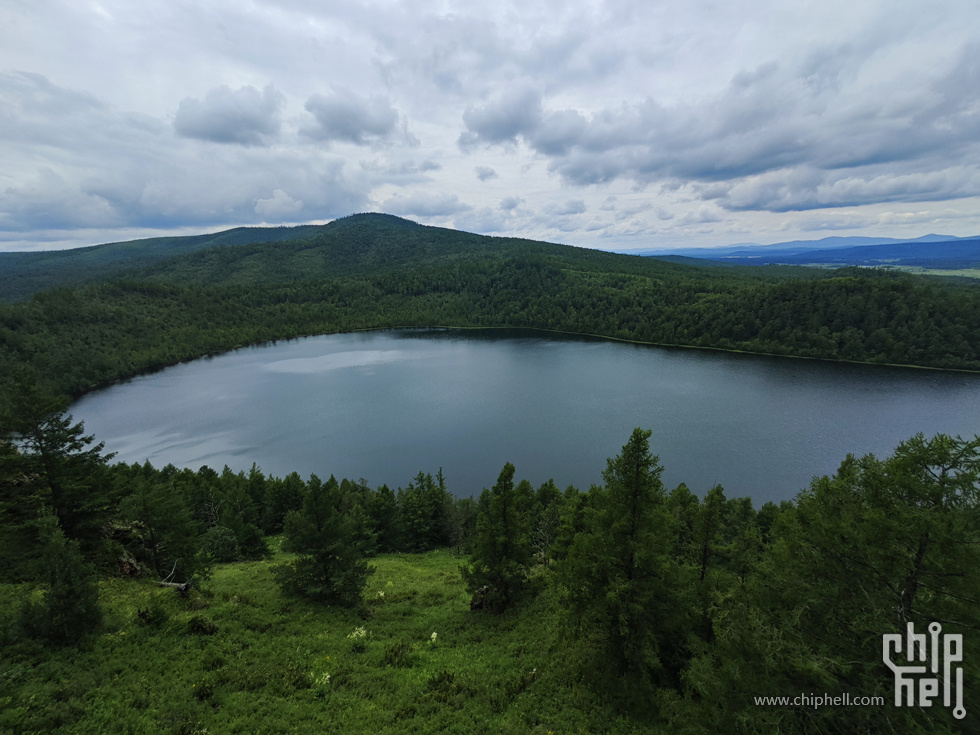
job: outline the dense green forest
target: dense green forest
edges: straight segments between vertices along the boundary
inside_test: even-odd
[[[66,413],[70,398],[119,378],[247,344],[319,333],[400,326],[531,327],[657,343],[809,357],[980,370],[980,289],[970,286],[865,269],[740,268],[693,265],[430,228],[381,215],[361,215],[320,226],[100,246],[76,254],[6,260],[0,334],[0,733],[47,732],[634,732],[960,732],[976,726],[980,664],[980,439],[913,436],[887,458],[847,456],[835,476],[819,478],[793,502],[754,507],[749,498],[728,498],[720,485],[700,499],[683,485],[667,489],[649,432],[637,428],[592,488],[532,486],[508,463],[478,499],[453,497],[452,479],[429,467],[395,489],[328,477],[185,469],[118,463]],[[964,639],[964,720],[939,698],[929,707],[895,707],[895,677],[882,661],[882,634],[925,631],[933,621]],[[813,698],[847,694],[861,705],[821,706]]]
[[[846,456],[835,476],[819,478],[794,501],[755,509],[748,498],[728,498],[720,485],[700,499],[682,485],[666,489],[647,432],[637,428],[591,489],[532,486],[509,463],[479,499],[453,497],[450,478],[423,472],[396,490],[336,478],[267,477],[258,467],[239,472],[119,464],[28,377],[3,417],[4,439],[0,446],[0,733],[262,732],[640,732],[955,733],[976,721],[980,668],[980,439],[913,436],[886,458]],[[934,623],[964,637],[963,688],[953,687],[952,705],[895,707],[895,678],[882,662],[882,635]],[[846,697],[856,704],[832,706],[825,697]],[[960,694],[967,715],[953,716]]]
[[[746,268],[697,266],[530,241],[487,237],[417,225],[385,215],[357,215],[321,227],[275,230],[277,240],[257,243],[254,229],[232,244],[173,254],[173,249],[144,244],[148,265],[134,267],[133,243],[127,245],[125,258],[94,249],[77,257],[96,260],[103,275],[82,286],[66,286],[71,261],[63,258],[40,279],[47,288],[23,300],[0,305],[0,368],[9,376],[17,365],[32,365],[49,391],[72,396],[126,376],[248,344],[312,334],[397,326],[530,327],[668,345],[682,345],[804,357],[980,370],[980,288],[867,269],[818,270],[783,267]]]

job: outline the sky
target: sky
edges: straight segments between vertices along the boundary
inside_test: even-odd
[[[617,251],[809,240],[835,235],[911,238],[931,233],[958,236],[980,235],[980,4],[975,0],[496,0],[492,3],[450,0],[139,0],[4,0],[0,5],[0,250],[46,250],[162,235],[212,232],[236,226],[320,223],[358,212],[381,211],[429,224],[498,236],[515,236]]]

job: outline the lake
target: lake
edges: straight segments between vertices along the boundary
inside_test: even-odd
[[[71,407],[71,414],[123,461],[183,467],[248,470],[254,461],[266,474],[362,478],[371,486],[405,487],[419,471],[435,473],[442,467],[449,489],[458,496],[471,496],[492,485],[506,461],[515,464],[517,477],[538,485],[552,477],[561,489],[572,483],[583,490],[600,481],[607,458],[617,455],[635,426],[652,430],[651,448],[660,458],[668,490],[683,481],[699,496],[721,483],[728,497],[751,496],[757,507],[768,500],[792,499],[815,475],[832,474],[847,453],[888,455],[899,442],[919,432],[971,436],[980,433],[980,379],[978,375],[753,356],[689,349],[661,348],[519,330],[412,330],[329,335],[266,344],[176,366],[88,394]]]

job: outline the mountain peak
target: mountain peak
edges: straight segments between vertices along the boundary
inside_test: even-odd
[[[419,223],[389,214],[376,212],[368,212],[349,215],[333,220],[327,227],[338,228],[368,224],[384,224],[390,226],[394,226],[408,228],[418,228],[424,226]]]

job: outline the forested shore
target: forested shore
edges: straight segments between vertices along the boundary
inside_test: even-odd
[[[445,326],[538,328],[664,345],[705,347],[777,355],[980,371],[980,288],[867,269],[820,271],[811,269],[699,267],[528,241],[495,239],[417,226],[392,218],[365,216],[304,237],[300,240],[218,247],[165,259],[140,269],[104,267],[105,279],[84,285],[48,288],[21,302],[0,304],[0,366],[6,376],[29,364],[51,392],[73,397],[128,376],[237,347],[300,336],[376,328]],[[60,270],[43,282],[54,287],[66,278]]]

